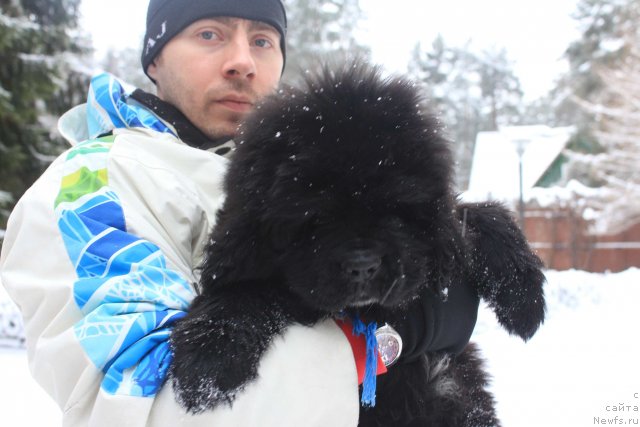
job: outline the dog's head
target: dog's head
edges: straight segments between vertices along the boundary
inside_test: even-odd
[[[203,290],[244,280],[272,278],[284,284],[307,304],[328,311],[376,303],[386,306],[396,306],[413,298],[422,286],[443,287],[445,279],[453,276],[460,243],[451,185],[451,158],[447,143],[434,119],[425,110],[417,89],[410,81],[397,78],[382,78],[378,70],[359,63],[336,72],[326,71],[308,80],[305,88],[285,91],[266,99],[242,127],[226,179],[227,198],[212,237],[203,271]]]

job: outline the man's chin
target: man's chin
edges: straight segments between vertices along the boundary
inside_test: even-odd
[[[215,141],[226,139],[226,140],[233,139],[237,136],[239,125],[246,115],[244,114],[216,114],[216,117],[211,118],[208,123],[206,123],[200,128],[203,132],[210,140]],[[210,125],[212,122],[213,126]]]
[[[212,141],[224,141],[228,140],[235,139],[238,129],[238,124],[231,125],[222,127],[218,127],[211,129],[201,129],[208,139]]]

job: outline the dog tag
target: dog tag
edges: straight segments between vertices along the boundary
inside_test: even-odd
[[[398,332],[389,325],[386,324],[376,330],[375,335],[378,345],[378,351],[383,362],[387,367],[390,366],[396,362],[400,356],[402,351],[402,340]]]

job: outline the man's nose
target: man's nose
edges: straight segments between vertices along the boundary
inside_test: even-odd
[[[223,72],[226,78],[253,78],[256,73],[256,67],[251,48],[250,41],[246,35],[237,35],[227,47],[228,49],[226,61],[223,67]]]

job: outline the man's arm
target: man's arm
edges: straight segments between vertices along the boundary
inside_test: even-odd
[[[336,425],[353,426],[357,424],[358,402],[355,368],[349,346],[336,325],[327,322],[312,329],[294,326],[267,354],[260,367],[258,381],[249,387],[232,408],[222,408],[193,418],[177,405],[170,387],[162,387],[165,372],[172,358],[166,341],[172,324],[186,310],[193,295],[194,266],[201,243],[208,233],[210,215],[197,199],[198,191],[170,170],[165,170],[153,159],[144,159],[135,152],[136,143],[113,145],[113,141],[105,140],[78,146],[53,165],[19,203],[10,220],[1,257],[2,282],[21,309],[25,322],[30,363],[35,378],[56,400],[65,413],[65,425],[111,426],[116,425],[257,425],[248,421],[262,420],[259,425]],[[159,150],[177,163],[186,148],[171,141],[154,141],[165,145]],[[200,165],[214,183],[221,171],[211,164]],[[194,170],[203,159],[194,159]]]

